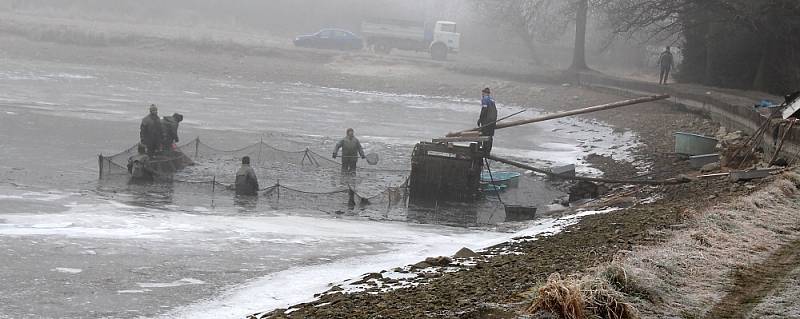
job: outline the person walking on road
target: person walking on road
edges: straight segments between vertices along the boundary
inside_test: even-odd
[[[495,133],[497,118],[497,110],[495,102],[491,95],[491,91],[489,87],[482,90],[481,111],[477,124],[480,129],[480,135],[489,138],[482,146],[486,154],[490,154],[492,147],[493,137]]]
[[[356,166],[359,156],[363,159],[367,158],[364,153],[363,148],[359,141],[355,136],[353,128],[348,128],[346,131],[346,136],[336,144],[332,157],[336,160],[340,148],[342,151],[342,165],[341,169],[342,173],[353,174],[356,172]]]
[[[669,46],[667,46],[664,52],[662,52],[659,58],[660,74],[660,84],[666,85],[668,81],[670,71],[674,66],[674,57]]]
[[[250,165],[250,157],[245,155],[242,159],[242,164],[236,174],[235,185],[235,189],[236,195],[245,196],[257,196],[259,188],[258,179],[253,169]]]
[[[152,157],[156,152],[160,151],[163,135],[163,130],[161,122],[158,116],[158,109],[155,104],[152,104],[149,109],[149,114],[142,119],[140,127],[140,143],[145,145],[147,154]]]

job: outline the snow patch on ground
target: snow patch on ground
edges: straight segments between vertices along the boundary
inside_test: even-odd
[[[484,248],[510,241],[521,240],[535,240],[537,236],[556,234],[568,226],[575,224],[583,217],[611,212],[616,208],[596,211],[585,211],[560,218],[546,219],[534,222],[529,228],[512,234],[499,234],[494,238],[459,241],[453,240],[444,240],[440,242],[429,242],[411,243],[395,251],[375,256],[351,258],[328,264],[293,268],[273,274],[234,288],[213,299],[203,301],[199,303],[171,311],[159,318],[184,318],[201,319],[238,318],[255,313],[268,311],[314,300],[314,295],[324,292],[334,285],[343,283],[367,273],[403,266],[421,261],[430,256],[449,256],[462,247]]]

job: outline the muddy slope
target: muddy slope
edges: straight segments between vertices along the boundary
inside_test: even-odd
[[[576,273],[605,262],[609,262],[621,250],[631,250],[634,246],[654,244],[666,239],[659,235],[659,230],[681,227],[687,211],[746,194],[753,191],[745,187],[730,188],[727,181],[710,181],[702,183],[643,190],[636,196],[648,196],[653,192],[665,193],[666,197],[658,202],[634,207],[606,214],[587,217],[577,224],[554,236],[532,241],[502,245],[489,249],[487,255],[499,250],[512,251],[516,254],[488,257],[471,269],[445,274],[430,280],[428,284],[379,294],[358,293],[354,294],[333,294],[320,300],[294,307],[287,315],[284,310],[258,315],[253,318],[486,318],[487,313],[505,313],[509,316],[516,314],[524,305],[519,303],[528,301],[529,292],[554,272],[567,274]],[[716,201],[704,201],[710,194],[716,197]],[[506,304],[505,308],[494,304]]]

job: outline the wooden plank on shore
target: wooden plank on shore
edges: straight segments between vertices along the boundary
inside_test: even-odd
[[[557,175],[546,169],[537,168],[526,164],[502,158],[492,155],[488,155],[486,158],[509,165],[547,175],[554,178],[558,178],[568,180],[574,180],[595,182],[602,183],[622,184],[641,185],[672,185],[692,182],[688,179],[676,178],[664,180],[639,180],[617,179],[597,178],[577,176],[571,176]]]
[[[459,136],[457,137],[449,137],[433,139],[432,142],[435,143],[445,143],[466,142],[475,142],[477,143],[489,141],[489,137],[485,136]]]

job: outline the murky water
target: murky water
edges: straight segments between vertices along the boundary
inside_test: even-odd
[[[216,298],[232,287],[310,266],[326,274],[322,280],[343,279],[365,269],[411,263],[430,255],[451,254],[462,247],[480,248],[483,244],[509,235],[491,231],[492,227],[470,228],[449,226],[501,223],[502,218],[494,214],[499,204],[492,197],[453,219],[419,212],[369,210],[340,214],[331,211],[274,206],[259,202],[249,206],[235,201],[232,192],[195,184],[172,183],[144,186],[117,181],[97,181],[97,154],[111,155],[137,142],[139,122],[151,102],[160,105],[161,116],[177,112],[186,115],[180,131],[183,141],[199,136],[203,142],[221,149],[233,149],[260,141],[287,150],[309,149],[327,155],[346,127],[353,127],[368,151],[380,154],[382,161],[374,170],[407,171],[413,144],[472,126],[480,110],[477,101],[452,98],[360,92],[295,83],[279,83],[242,81],[233,76],[211,79],[188,74],[129,69],[99,68],[8,59],[0,61],[0,158],[0,250],[4,257],[0,265],[0,313],[15,318],[90,318],[169,315],[190,316],[181,308],[199,301]],[[567,119],[502,131],[496,137],[494,152],[542,164],[581,164],[592,142],[592,152],[626,156],[628,149],[611,145],[632,145],[635,136],[615,133],[603,124]],[[526,178],[519,190],[503,194],[505,202],[546,201],[560,194],[536,178]],[[305,176],[297,185],[336,189],[340,181],[328,178],[318,181]],[[226,181],[235,168],[223,165],[206,165],[204,170]],[[298,294],[311,295],[318,291],[288,292],[269,305],[297,302]],[[231,306],[230,315],[259,308],[257,299]],[[386,179],[387,185],[365,184],[364,191],[397,183],[401,178]],[[521,110],[516,106],[500,105],[501,116]],[[262,186],[278,178],[263,171]],[[521,116],[535,116],[534,109]],[[592,172],[582,165],[580,171]]]

